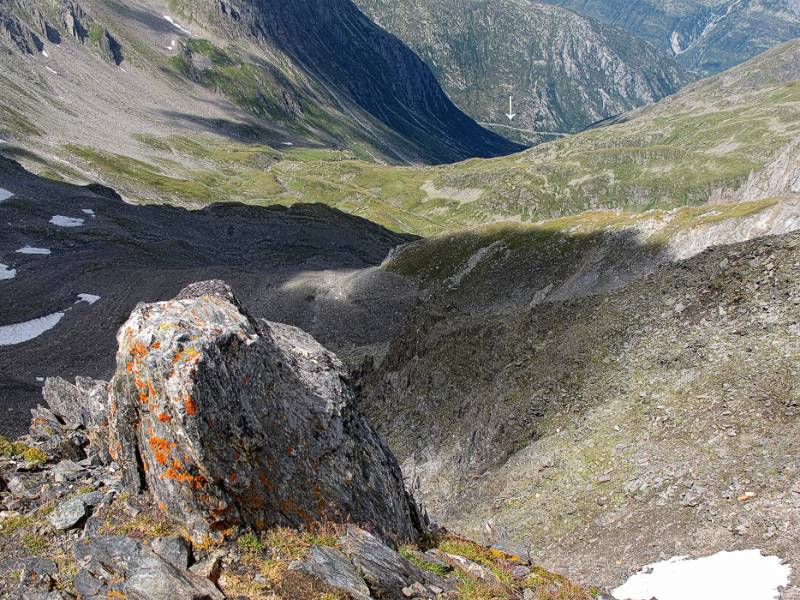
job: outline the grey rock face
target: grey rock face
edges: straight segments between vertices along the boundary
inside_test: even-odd
[[[372,598],[370,591],[365,582],[348,558],[341,552],[335,548],[314,546],[306,559],[292,564],[289,568],[318,578],[332,587],[343,591],[356,600],[368,600]]]
[[[84,429],[92,450],[106,465],[110,460],[108,450],[107,415],[109,384],[106,382],[78,376],[74,385],[61,378],[47,378],[43,390],[43,396],[53,415],[49,415],[42,409],[36,409],[31,431],[35,436],[45,438],[49,437],[54,438],[52,431],[63,429],[50,416],[54,416],[63,421],[67,429]],[[62,430],[62,437],[71,438]],[[72,445],[81,446],[77,441]]]
[[[112,383],[110,428],[112,457],[125,469],[126,485],[131,492],[147,488],[168,513],[183,520],[198,538],[238,525],[260,528],[273,524],[297,526],[317,520],[349,520],[370,525],[384,537],[398,539],[416,538],[421,526],[415,505],[404,489],[399,466],[390,451],[353,406],[353,397],[338,359],[300,329],[253,319],[241,309],[225,284],[217,283],[187,289],[174,301],[138,306],[118,334],[117,372]]]
[[[55,529],[62,530],[67,530],[75,527],[85,519],[88,513],[88,509],[86,503],[80,498],[75,498],[58,505],[56,508],[48,517],[49,522]]]
[[[76,559],[83,568],[76,578],[76,589],[90,600],[105,598],[113,591],[138,600],[171,600],[177,598],[186,598],[210,600],[220,600],[225,597],[209,580],[177,568],[131,538],[115,536],[93,538],[76,543],[74,550]]]
[[[418,583],[447,590],[453,589],[453,584],[434,574],[421,569],[384,544],[370,533],[356,527],[350,527],[339,543],[367,584],[374,596],[381,598],[403,600],[405,596],[402,590]]]
[[[162,558],[177,568],[183,570],[187,569],[189,565],[190,555],[190,549],[186,541],[181,538],[173,537],[171,538],[156,538],[151,544],[153,551]]]
[[[33,54],[42,50],[44,46],[40,38],[23,23],[15,17],[0,15],[0,36],[10,42],[21,52],[28,54]]]

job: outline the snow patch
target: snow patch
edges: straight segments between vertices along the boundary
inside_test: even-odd
[[[58,75],[58,72],[48,66],[45,66],[46,70],[56,75]]]
[[[723,552],[693,560],[686,557],[675,557],[669,560],[649,565],[633,576],[622,586],[613,591],[613,596],[619,600],[649,600],[654,597],[660,600],[778,600],[780,587],[788,585],[791,569],[775,556],[763,556],[760,550],[753,549],[743,551]]]
[[[73,218],[60,215],[56,215],[51,218],[50,223],[60,227],[66,227],[70,228],[82,226],[84,223],[84,219],[78,218]]]
[[[179,24],[170,16],[166,15],[164,15],[164,19],[166,20],[176,28],[181,31],[187,34],[188,35],[192,35],[190,31]]]
[[[39,248],[33,247],[27,245],[24,247],[17,250],[16,249],[16,253],[30,255],[51,255],[51,250],[43,248]]]
[[[671,35],[670,41],[672,50],[675,55],[680,55],[686,52],[686,50],[681,48],[680,41],[680,35],[678,31],[673,31]]]
[[[101,296],[90,294],[82,293],[78,295],[79,300],[75,303],[77,304],[81,302],[85,302],[91,305],[95,304],[95,303],[101,299]]]
[[[59,312],[29,321],[23,323],[0,327],[0,346],[5,346],[14,345],[26,342],[36,338],[57,325],[66,314],[63,312]]]
[[[173,39],[170,45],[166,47],[168,50],[172,51],[176,50],[177,46],[177,41]]]
[[[14,196],[14,194],[2,188],[0,188],[0,202],[2,202]]]
[[[291,142],[282,142],[283,145],[288,146],[292,146],[295,145]]]
[[[92,217],[95,217],[96,215],[93,209],[82,209],[81,212]]]
[[[13,279],[16,275],[16,270],[11,268],[4,264],[0,262],[0,280],[4,280]]]
[[[35,378],[37,382],[42,383],[46,380],[45,379],[44,377],[37,377]]]
[[[42,50],[41,54],[46,58],[49,58],[49,54],[45,51],[47,50]]]

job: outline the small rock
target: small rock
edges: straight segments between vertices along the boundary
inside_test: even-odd
[[[530,568],[522,565],[519,565],[512,568],[511,572],[514,577],[522,579],[528,576],[531,572]]]
[[[69,460],[62,460],[52,470],[56,483],[73,482],[87,475],[86,469],[73,461]]]
[[[738,500],[743,503],[748,502],[756,498],[757,496],[756,492],[748,491],[743,494],[743,495],[739,496]]]
[[[24,499],[33,499],[37,497],[35,493],[30,491],[19,478],[15,476],[7,481],[6,485],[11,494],[17,498]]]
[[[74,498],[61,504],[48,516],[48,520],[55,529],[65,531],[74,528],[86,518],[88,509],[86,504],[79,498]]]
[[[207,578],[216,584],[219,580],[222,569],[222,564],[221,555],[212,555],[212,556],[201,561],[191,566],[189,570],[196,575]]]
[[[418,598],[420,597],[425,598],[429,596],[428,591],[425,586],[418,582],[414,582],[413,584],[402,589],[402,593],[405,597],[410,598]]]
[[[151,546],[154,552],[169,563],[181,570],[187,569],[189,565],[190,555],[190,549],[187,543],[183,538],[177,537],[170,537],[168,538],[160,537],[155,539],[151,542]]]
[[[346,556],[336,548],[313,546],[306,560],[293,562],[289,569],[301,572],[319,579],[334,588],[345,592],[352,598],[356,600],[371,600],[370,591],[364,580],[359,574],[354,566]]]

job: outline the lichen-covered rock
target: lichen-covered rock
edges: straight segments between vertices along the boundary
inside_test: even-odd
[[[196,538],[213,537],[239,526],[261,528],[275,524],[298,526],[318,520],[347,520],[368,525],[385,538],[414,539],[422,528],[415,504],[404,488],[401,473],[394,456],[353,405],[353,396],[339,360],[300,329],[252,319],[223,282],[207,282],[189,287],[173,301],[138,306],[118,334],[117,370],[112,383],[110,414],[111,453],[125,471],[126,485],[132,492],[147,488],[168,514],[186,523]]]

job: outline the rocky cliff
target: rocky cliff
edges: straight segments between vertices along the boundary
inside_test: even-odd
[[[410,49],[365,18],[350,0],[286,2],[233,1],[173,2],[146,0],[132,7],[93,0],[25,1],[5,0],[0,5],[0,40],[9,51],[3,54],[4,110],[15,116],[2,126],[4,135],[23,141],[44,131],[61,133],[61,140],[108,151],[133,150],[148,132],[182,131],[194,139],[201,132],[280,146],[309,146],[351,151],[361,157],[403,163],[444,163],[477,156],[497,156],[521,147],[479,126],[451,103],[428,68]],[[40,125],[27,127],[31,118]]]
[[[794,0],[683,0],[672,2],[625,0],[547,0],[549,4],[559,5],[624,29],[673,55],[680,64],[703,75],[715,73],[725,70],[800,34],[800,11]]]
[[[605,26],[570,11],[526,1],[504,0],[489,2],[474,0],[412,2],[408,1],[358,0],[358,4],[379,24],[405,41],[430,65],[450,97],[477,121],[500,124],[496,130],[510,137],[529,141],[550,141],[554,138],[521,131],[575,132],[604,119],[658,100],[674,92],[687,81],[677,64],[648,44],[620,30]],[[509,96],[513,96],[516,119],[512,122],[506,118]]]

